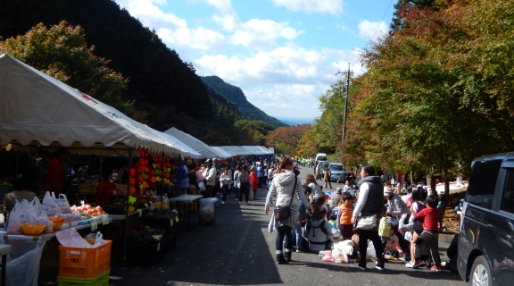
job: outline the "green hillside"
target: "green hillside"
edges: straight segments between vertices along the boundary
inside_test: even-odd
[[[229,84],[225,82],[220,78],[216,76],[208,76],[206,77],[200,77],[203,82],[209,87],[217,91],[224,96],[227,100],[236,104],[240,111],[242,115],[251,119],[258,120],[265,122],[271,125],[276,128],[286,126],[288,126],[275,118],[268,115],[264,112],[250,103],[243,92],[240,88]]]

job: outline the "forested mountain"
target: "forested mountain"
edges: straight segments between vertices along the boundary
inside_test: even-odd
[[[207,144],[238,144],[245,134],[234,127],[235,122],[243,118],[235,105],[230,103],[222,96],[205,86],[191,65],[183,62],[175,51],[168,48],[153,31],[145,27],[137,20],[111,0],[47,0],[43,1],[23,0],[0,0],[0,41],[26,33],[40,22],[47,26],[57,25],[64,20],[71,26],[80,26],[84,29],[88,45],[95,45],[94,54],[109,60],[109,67],[118,72],[129,81],[128,86],[121,96],[123,100],[134,100],[136,109],[146,114],[145,123],[154,128],[162,131],[171,127],[175,127],[205,140]]]
[[[217,91],[224,96],[227,100],[236,104],[240,111],[242,115],[251,119],[258,120],[268,123],[276,128],[286,126],[288,126],[275,118],[268,115],[264,112],[250,103],[243,92],[240,88],[232,85],[225,82],[220,78],[216,76],[208,76],[206,77],[200,77],[203,82],[209,87]]]

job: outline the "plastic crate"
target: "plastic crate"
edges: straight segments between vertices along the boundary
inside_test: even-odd
[[[57,280],[59,286],[108,286],[109,284],[109,278],[110,270],[107,270],[98,275],[94,278],[93,279],[89,279],[71,278],[58,276]]]
[[[59,246],[60,255],[59,270],[59,276],[62,277],[88,279],[92,279],[97,277],[97,276],[105,271],[110,269],[111,252],[112,244],[112,240],[106,240],[106,243],[93,248],[79,248]]]

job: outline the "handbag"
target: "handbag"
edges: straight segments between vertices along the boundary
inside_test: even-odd
[[[363,216],[359,218],[357,222],[356,229],[369,230],[374,228],[377,227],[377,215],[375,214],[373,215],[367,216]]]
[[[297,176],[295,174],[295,181],[293,189],[289,206],[284,206],[280,207],[276,206],[274,209],[274,215],[276,220],[283,220],[289,218],[291,215],[291,209],[290,207],[292,203],[293,198],[295,189],[296,189],[297,180]]]

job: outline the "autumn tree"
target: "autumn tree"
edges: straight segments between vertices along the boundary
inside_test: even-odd
[[[288,127],[281,127],[269,133],[266,139],[266,145],[275,147],[275,153],[283,153],[291,155],[296,155],[299,149],[300,144],[302,138],[307,131],[311,128],[307,123],[303,125],[299,125]]]
[[[364,151],[367,157],[388,165],[407,168],[416,165],[427,174],[441,173],[448,189],[448,182],[458,171],[460,165],[468,166],[472,159],[479,154],[505,151],[514,149],[514,130],[512,86],[514,86],[514,67],[511,60],[514,56],[514,37],[510,30],[514,22],[514,6],[511,1],[456,0],[443,9],[436,10],[411,8],[403,14],[402,29],[367,48],[362,56],[368,71],[361,79],[358,101],[350,116],[354,121],[355,134],[373,134],[369,138],[374,144]],[[352,137],[354,146],[361,139]]]
[[[95,46],[88,47],[85,37],[85,31],[79,26],[69,26],[65,20],[49,28],[42,23],[38,24],[25,34],[14,38],[9,38],[0,43],[0,52],[6,53],[55,78],[85,93],[93,96],[103,102],[113,106],[123,112],[133,112],[131,103],[122,101],[121,94],[126,89],[128,82],[123,76],[108,67],[109,61],[94,54]]]

